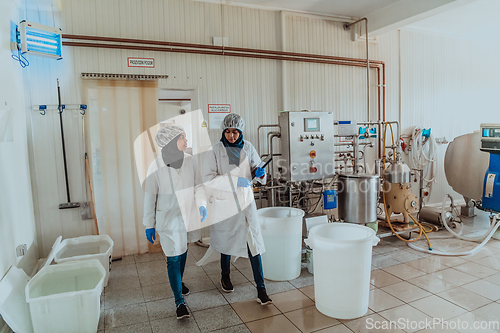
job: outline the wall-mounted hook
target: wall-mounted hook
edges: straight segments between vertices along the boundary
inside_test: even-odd
[[[44,116],[46,113],[47,106],[45,105],[39,105],[39,107],[40,115]]]
[[[87,105],[83,104],[81,104],[80,107],[80,113],[82,116],[85,115],[87,107]]]

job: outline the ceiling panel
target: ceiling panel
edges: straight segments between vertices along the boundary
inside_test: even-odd
[[[500,0],[476,0],[476,1],[448,11],[444,13],[433,16],[410,25],[407,27],[439,33],[453,35],[464,38],[476,40],[486,40],[496,42],[500,42]]]
[[[366,15],[381,8],[398,2],[400,0],[232,0],[230,1],[223,1],[223,3],[231,5],[240,5],[244,6],[266,8],[278,10],[287,10],[328,15],[337,16],[344,16],[360,18]],[[205,1],[217,3],[221,1],[211,0],[196,0],[199,1]]]

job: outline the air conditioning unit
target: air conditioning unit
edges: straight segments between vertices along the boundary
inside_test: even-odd
[[[21,21],[19,25],[21,42],[21,53],[40,56],[57,59],[62,59],[62,46],[61,35],[62,31],[61,29],[26,21]]]

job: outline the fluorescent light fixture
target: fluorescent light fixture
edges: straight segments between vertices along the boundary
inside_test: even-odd
[[[62,54],[61,29],[35,23],[23,21],[19,24],[21,36],[21,52],[24,54],[29,54],[58,59],[62,59]]]

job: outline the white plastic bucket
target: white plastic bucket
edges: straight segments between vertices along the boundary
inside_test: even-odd
[[[25,291],[26,301],[29,305],[34,333],[83,332],[96,333],[98,326],[100,311],[100,297],[106,272],[98,259],[64,263],[60,265],[53,265],[44,267],[27,283]]]
[[[301,271],[302,237],[302,221],[304,214],[302,210],[294,208],[282,207],[270,207],[258,210],[258,214],[261,221],[261,227],[264,243],[266,250],[262,255],[263,274],[266,279],[277,281],[293,280],[299,276]]]
[[[350,319],[362,317],[368,310],[372,252],[372,247],[378,244],[379,240],[373,229],[364,226],[348,223],[330,223],[325,225],[319,225],[312,228],[309,233],[309,238],[305,240],[306,244],[313,249],[314,261],[314,278],[315,300],[316,306],[319,311],[327,316],[339,319]]]
[[[54,259],[56,263],[64,263],[70,261],[76,261],[94,259],[98,259],[106,270],[106,274],[103,285],[107,287],[110,273],[112,254],[114,244],[111,238],[107,235],[95,235],[93,236],[84,236],[66,239],[62,241],[55,255]]]

